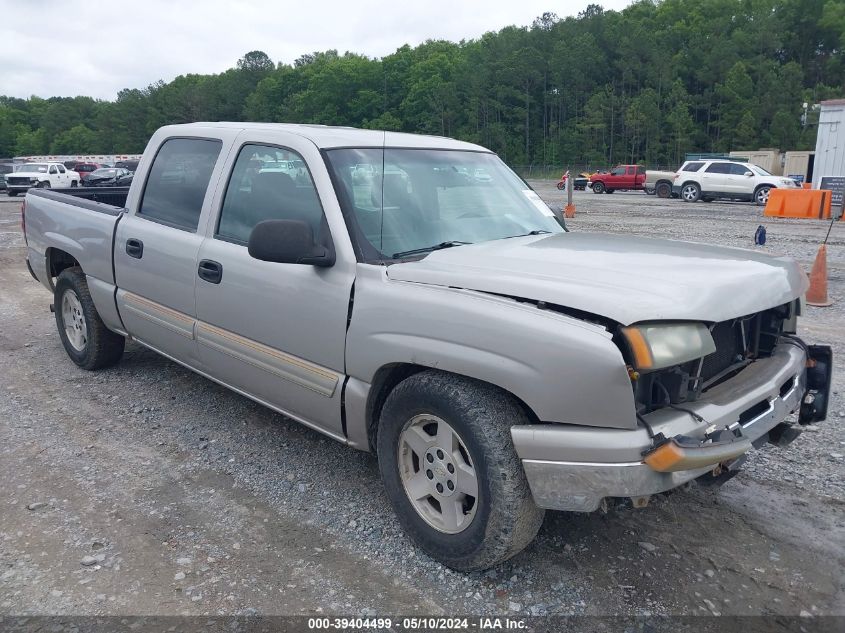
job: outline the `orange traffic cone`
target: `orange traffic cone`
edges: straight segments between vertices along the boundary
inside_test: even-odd
[[[575,205],[572,203],[566,205],[565,210],[565,217],[568,218],[573,218],[575,217],[576,209]]]
[[[810,286],[806,294],[806,303],[810,305],[824,307],[832,304],[828,296],[826,254],[826,246],[823,242],[819,249],[810,274]]]

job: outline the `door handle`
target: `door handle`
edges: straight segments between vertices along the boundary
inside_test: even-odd
[[[127,239],[125,248],[126,252],[129,256],[137,259],[141,259],[143,255],[143,243],[141,240],[132,238]]]
[[[201,260],[198,269],[198,274],[200,278],[210,283],[219,284],[222,279],[222,265],[218,262],[211,260]]]

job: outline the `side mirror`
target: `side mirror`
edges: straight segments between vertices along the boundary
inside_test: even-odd
[[[753,172],[751,171],[747,171],[743,174],[747,177],[751,177],[753,176]]]
[[[335,253],[323,246],[315,243],[312,229],[306,222],[298,220],[267,220],[256,224],[250,235],[248,243],[248,251],[251,257],[259,260],[271,262],[312,265],[319,267],[332,267],[335,262]]]

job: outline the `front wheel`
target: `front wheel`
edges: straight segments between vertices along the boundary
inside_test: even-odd
[[[51,185],[49,181],[41,181],[35,186],[38,188],[51,188]]]
[[[771,187],[767,186],[762,186],[755,191],[754,196],[755,203],[759,206],[765,206],[767,203],[769,198]]]
[[[119,361],[124,352],[125,338],[109,330],[102,321],[91,298],[85,275],[80,267],[72,267],[61,272],[56,281],[54,296],[55,317],[61,341],[69,357],[80,367],[87,370],[95,370],[113,365]]]
[[[520,552],[533,540],[542,523],[544,511],[535,505],[521,464],[510,435],[511,425],[529,423],[525,413],[511,396],[488,384],[438,371],[423,371],[401,382],[388,396],[381,415],[376,442],[380,469],[388,497],[403,527],[415,543],[433,558],[454,569],[462,571],[482,570],[496,565]]]
[[[681,198],[686,202],[694,202],[698,201],[701,195],[701,190],[699,186],[695,183],[687,183],[682,187],[681,192]]]
[[[605,187],[603,183],[601,182],[593,182],[592,187],[593,193],[600,194],[604,193],[605,191]]]

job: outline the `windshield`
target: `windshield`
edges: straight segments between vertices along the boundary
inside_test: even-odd
[[[46,173],[48,168],[46,164],[25,164],[17,167],[15,171],[24,172],[31,172]]]
[[[347,220],[355,225],[351,231],[363,261],[374,261],[420,254],[406,252],[462,243],[475,243],[540,232],[554,233],[563,231],[548,206],[494,154],[464,151],[418,149],[365,148],[329,150],[326,154],[338,188],[338,192]]]
[[[771,176],[772,174],[763,168],[753,164],[749,164],[748,167],[759,175],[766,176]]]

